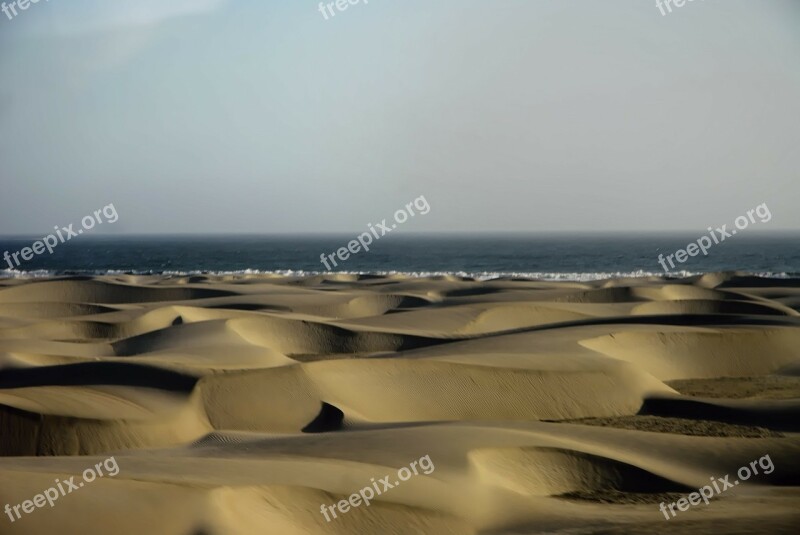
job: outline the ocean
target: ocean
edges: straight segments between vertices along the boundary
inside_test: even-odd
[[[368,252],[363,250],[338,263],[333,271],[378,274],[397,272],[418,275],[455,274],[483,279],[504,276],[559,280],[587,280],[613,277],[665,275],[657,256],[671,254],[697,240],[698,236],[682,235],[473,235],[422,235],[396,234],[374,241]],[[293,236],[136,236],[84,235],[58,245],[51,255],[46,252],[16,266],[2,259],[0,277],[124,273],[147,274],[216,274],[261,273],[312,274],[326,272],[319,255],[333,253],[354,239],[355,235]],[[733,236],[710,248],[707,257],[701,253],[670,270],[670,275],[681,276],[720,271],[741,271],[762,276],[779,278],[800,276],[800,243],[798,234]],[[0,239],[0,252],[15,252],[30,246],[37,237]]]

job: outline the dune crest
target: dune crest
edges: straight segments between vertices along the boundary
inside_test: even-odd
[[[0,533],[92,534],[112,522],[118,534],[209,535],[267,533],[423,533],[427,534],[552,533],[757,532],[792,533],[798,519],[800,471],[800,281],[760,279],[726,272],[682,279],[634,278],[579,283],[504,279],[479,281],[453,275],[422,278],[336,274],[301,277],[269,275],[160,277],[126,275],[5,281],[0,287],[0,503],[19,503],[113,454],[121,471],[14,523],[0,519]],[[667,522],[657,508],[769,453],[775,472],[754,477],[709,505]],[[396,486],[329,522],[320,511],[386,476]],[[428,455],[436,470],[399,482],[397,469]]]

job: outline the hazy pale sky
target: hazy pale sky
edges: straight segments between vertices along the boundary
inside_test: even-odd
[[[704,232],[707,226],[725,223],[766,201],[773,215],[769,229],[800,229],[800,3],[796,0],[697,0],[663,15],[651,0],[369,0],[325,20],[313,0],[53,0],[31,5],[11,20],[0,12],[0,234],[38,234],[75,221],[112,202],[120,213],[118,223],[105,229],[123,233],[246,232],[261,233],[359,231],[424,194],[432,211],[407,223],[408,232],[479,231],[682,230]]]

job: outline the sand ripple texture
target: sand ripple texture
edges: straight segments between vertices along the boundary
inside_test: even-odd
[[[800,519],[800,281],[726,273],[679,279],[642,278],[587,282],[550,282],[510,279],[480,281],[454,276],[411,278],[404,276],[111,276],[0,280],[0,505],[20,503],[114,454],[121,470],[116,477],[103,478],[13,523],[0,516],[1,534],[221,535],[226,534],[461,534],[796,533]],[[768,453],[776,468],[668,521],[657,508]],[[435,465],[433,473],[417,476],[329,523],[319,507],[339,501],[426,454]]]

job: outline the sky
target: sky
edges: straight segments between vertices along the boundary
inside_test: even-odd
[[[664,15],[651,0],[362,0],[343,11],[320,13],[319,2],[303,0],[41,0],[10,19],[0,11],[0,235],[47,233],[113,202],[120,219],[102,230],[123,234],[355,232],[423,195],[432,209],[406,225],[411,232],[698,231],[730,221],[765,202],[773,215],[768,230],[800,230],[800,2],[793,0],[694,0]]]

